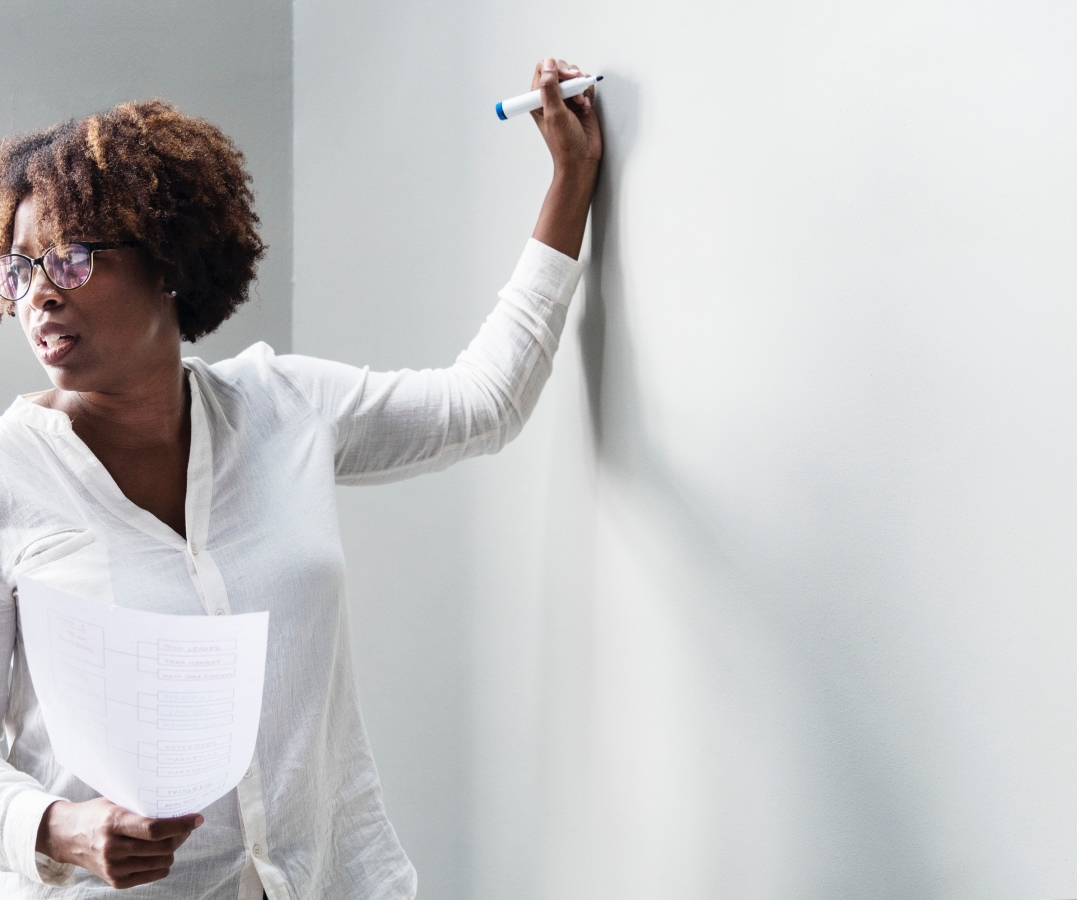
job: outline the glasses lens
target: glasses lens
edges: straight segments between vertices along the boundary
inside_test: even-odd
[[[20,300],[28,290],[31,278],[32,265],[27,258],[17,255],[2,255],[0,259],[0,297],[12,301]]]
[[[55,285],[62,289],[72,289],[82,286],[89,278],[91,267],[91,252],[81,244],[74,243],[55,246],[49,249],[44,256],[43,264],[46,272]]]

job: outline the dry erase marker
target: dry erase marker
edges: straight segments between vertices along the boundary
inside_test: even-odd
[[[504,120],[517,115],[542,108],[541,91],[536,90],[497,103],[495,109],[499,118]],[[560,88],[561,98],[566,99],[581,94],[589,87],[602,80],[602,74],[597,76],[579,77],[560,82]]]

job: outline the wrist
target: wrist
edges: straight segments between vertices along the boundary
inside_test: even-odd
[[[598,174],[599,160],[585,159],[576,159],[554,163],[553,183],[588,193],[592,190]]]
[[[569,164],[556,164],[552,183],[547,193],[533,236],[537,240],[574,259],[578,259],[587,220],[588,212],[595,187],[598,168],[598,160],[579,160]]]
[[[63,801],[55,801],[46,808],[39,825],[35,848],[36,851],[44,854],[57,862],[64,862],[60,837],[61,829],[59,825],[65,811],[65,807],[71,806],[71,802]]]

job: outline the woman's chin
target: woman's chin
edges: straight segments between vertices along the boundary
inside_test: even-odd
[[[86,372],[59,366],[44,366],[47,375],[55,388],[61,391],[86,393],[95,391],[100,389],[100,379],[89,376]]]

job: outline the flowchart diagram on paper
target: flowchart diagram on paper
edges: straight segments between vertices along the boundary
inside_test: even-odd
[[[79,598],[25,577],[18,578],[20,622],[31,675],[57,760],[105,797],[137,813],[153,817],[176,816],[198,811],[230,790],[240,781],[254,753],[261,705],[268,626],[268,612],[225,617],[173,616],[113,607]]]

